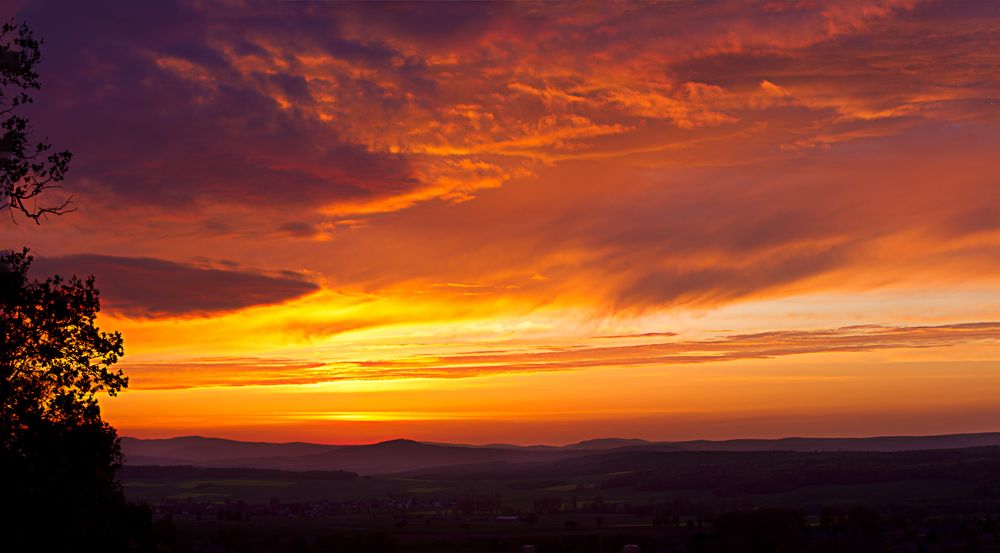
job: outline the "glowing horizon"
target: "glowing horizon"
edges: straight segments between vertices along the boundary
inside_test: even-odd
[[[80,211],[35,225],[6,225],[2,247],[31,246],[38,274],[95,273],[104,303],[101,326],[124,333],[129,391],[102,403],[104,414],[123,436],[158,437],[193,434],[256,440],[361,443],[401,437],[444,442],[566,443],[604,436],[668,439],[957,433],[1000,430],[1000,196],[995,160],[1000,117],[1000,8],[987,2],[878,1],[573,5],[521,3],[204,5],[195,1],[136,6],[112,2],[113,20],[92,7],[28,2],[13,12],[46,39],[33,121],[58,145],[76,153],[66,184]]]

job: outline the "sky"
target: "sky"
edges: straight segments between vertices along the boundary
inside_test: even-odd
[[[40,90],[29,112],[37,133],[75,154],[64,188],[49,193],[53,202],[71,194],[78,211],[35,224],[27,220],[0,223],[1,248],[31,247],[36,275],[94,274],[102,294],[101,328],[123,332],[129,390],[102,402],[103,414],[124,436],[163,437],[194,434],[251,440],[365,443],[401,437],[442,442],[566,443],[605,435],[657,439],[913,434],[1000,431],[1000,176],[1000,2],[955,0],[561,3],[13,2],[0,16],[26,22],[44,39]]]

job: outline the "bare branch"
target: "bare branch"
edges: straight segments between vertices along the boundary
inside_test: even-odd
[[[0,209],[7,208],[13,220],[16,213],[38,222],[49,215],[59,215],[75,211],[72,205],[72,196],[63,200],[40,205],[38,201],[44,193],[58,187],[56,183],[63,181],[73,155],[67,151],[46,154],[53,148],[47,140],[35,143],[31,141],[31,125],[27,119],[15,113],[18,107],[33,102],[29,92],[40,88],[39,76],[35,69],[40,59],[41,40],[35,39],[30,29],[24,24],[16,24],[12,21],[0,25]]]

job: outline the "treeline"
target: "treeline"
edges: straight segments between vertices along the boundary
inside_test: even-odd
[[[276,469],[226,468],[217,468],[199,467],[187,465],[177,466],[166,466],[148,465],[140,466],[124,465],[119,472],[120,479],[158,479],[167,478],[174,479],[180,477],[196,479],[216,479],[239,478],[253,479],[284,478],[292,476],[297,480],[321,480],[344,481],[356,480],[360,478],[359,474],[348,471],[297,471],[293,473]]]
[[[784,492],[810,486],[835,486],[921,480],[949,480],[978,483],[987,495],[1000,483],[1000,447],[985,447],[953,450],[936,450],[890,453],[859,452],[837,453],[810,453],[796,452],[663,454],[652,468],[612,476],[600,482],[599,487],[604,489],[627,487],[645,491],[688,490],[712,490],[719,496]]]
[[[893,452],[805,452],[783,451],[749,452],[662,452],[640,451],[613,452],[556,461],[480,469],[473,467],[452,470],[446,475],[438,475],[430,471],[415,473],[417,477],[431,479],[437,478],[466,481],[513,480],[508,486],[515,489],[537,489],[551,483],[598,478],[597,487],[601,489],[630,488],[643,491],[710,490],[719,496],[790,491],[808,486],[866,484],[918,480],[950,480],[976,483],[987,495],[1000,491],[1000,447],[978,447],[958,449]]]

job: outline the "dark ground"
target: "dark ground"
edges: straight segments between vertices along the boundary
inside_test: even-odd
[[[611,552],[633,543],[648,552],[1000,552],[1000,447],[911,452],[656,452],[614,451],[570,459],[535,463],[497,463],[426,470],[402,475],[362,477],[346,472],[300,472],[182,467],[126,467],[121,474],[129,499],[146,502],[154,509],[158,535],[168,551],[521,551],[524,545],[535,545],[538,552]]]

